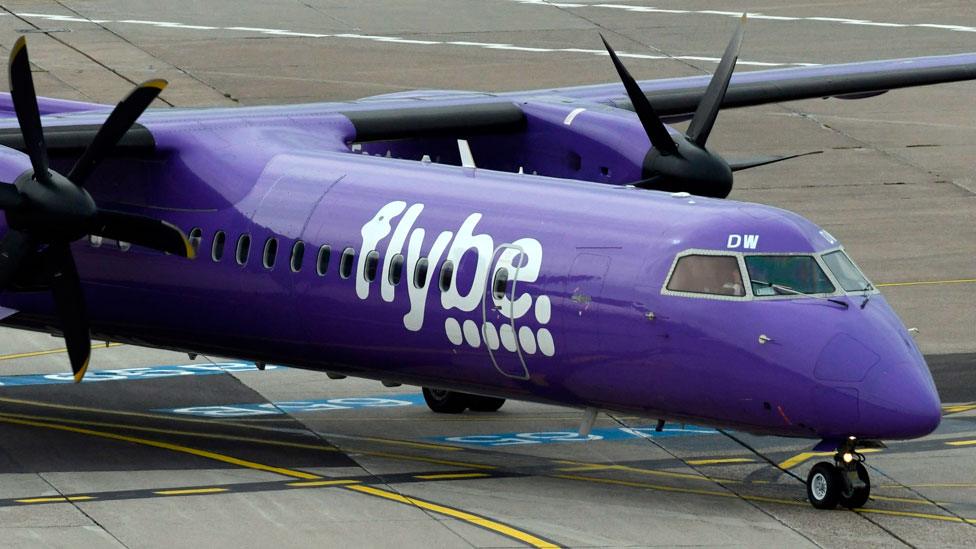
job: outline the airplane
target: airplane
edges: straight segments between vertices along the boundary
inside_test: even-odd
[[[861,99],[905,87],[976,79],[976,53],[733,73],[744,33],[741,22],[713,75],[637,82],[604,40],[621,83],[503,93],[416,90],[344,102],[229,108],[147,109],[167,83],[158,79],[141,84],[115,107],[36,97],[24,37],[18,39],[9,56],[10,93],[0,97],[0,207],[6,213],[0,250],[0,324],[63,336],[76,383],[82,380],[89,365],[91,338],[276,364],[420,387],[433,412],[496,411],[510,398],[584,409],[580,433],[587,434],[599,410],[733,429],[751,433],[821,440],[816,449],[836,454],[812,467],[806,494],[815,508],[862,507],[869,500],[870,480],[860,449],[929,434],[940,424],[940,400],[924,358],[900,319],[831,234],[794,212],[727,199],[735,172],[799,156],[764,156],[729,162],[705,146],[721,109],[811,98]],[[668,124],[691,120],[683,133]]]

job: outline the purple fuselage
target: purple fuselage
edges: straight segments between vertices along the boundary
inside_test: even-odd
[[[164,219],[199,237],[199,256],[192,261],[107,241],[73,244],[95,337],[188,351],[216,354],[377,379],[579,407],[590,407],[734,428],[752,432],[816,438],[913,438],[932,432],[940,421],[939,399],[923,357],[900,320],[876,291],[831,296],[849,306],[805,296],[781,296],[777,299],[718,299],[675,294],[664,287],[678,255],[689,250],[743,252],[732,235],[758,235],[748,253],[817,254],[841,246],[814,224],[793,213],[766,206],[627,188],[624,183],[638,179],[649,144],[634,116],[592,106],[565,122],[578,103],[518,102],[526,117],[526,127],[518,134],[473,136],[469,141],[478,169],[457,166],[454,139],[423,139],[356,144],[356,130],[336,105],[185,111],[150,111],[139,121],[155,136],[156,152],[151,158],[116,158],[99,167],[88,189],[99,205]],[[45,292],[4,293],[0,304],[21,312],[3,321],[9,325],[49,331],[54,317],[50,294]],[[0,180],[11,181],[29,166],[23,154],[7,151],[0,158]],[[45,118],[45,125],[98,124],[106,115],[77,113]],[[51,162],[61,172],[75,159],[66,156]],[[323,245],[331,251],[322,275],[319,254]],[[241,234],[249,238],[247,259],[239,248]],[[509,276],[499,284],[499,269]]]

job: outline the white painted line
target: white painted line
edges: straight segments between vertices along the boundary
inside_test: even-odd
[[[784,16],[768,15],[760,13],[746,12],[747,18],[752,19],[778,21],[810,21],[887,28],[927,28],[960,32],[976,32],[976,27],[928,23],[902,23],[819,16],[804,17],[798,16]],[[705,15],[717,15],[725,17],[741,17],[742,11],[734,11],[678,9],[670,9],[636,5],[603,3],[586,4],[549,2],[545,0],[504,0],[510,2],[522,4],[550,6],[562,8],[595,8],[620,10],[639,13],[672,14]]]
[[[564,125],[570,126],[577,116],[586,110],[585,108],[576,108],[571,111],[564,120]]]
[[[607,56],[606,51],[598,49],[566,48],[552,48],[524,46],[514,44],[465,41],[443,41],[406,38],[394,36],[372,35],[349,33],[325,34],[300,32],[291,30],[240,26],[221,27],[187,24],[176,22],[129,19],[123,20],[97,20],[53,14],[27,13],[17,13],[22,17],[49,20],[96,24],[108,23],[138,25],[167,29],[224,31],[254,33],[273,36],[313,38],[331,38],[364,40],[382,43],[391,43],[411,45],[443,45],[479,48],[493,50],[515,51],[533,53],[581,53],[590,55]],[[618,52],[618,57],[646,60],[667,60],[674,59],[718,63],[721,59],[717,57],[687,56],[672,56],[649,54]],[[764,67],[807,66],[816,66],[810,63],[792,63],[739,60],[737,65]],[[583,4],[557,4],[547,3],[545,5],[567,7],[583,7]],[[643,8],[639,11],[653,10],[660,11],[654,8]],[[616,6],[609,4],[600,4],[596,6]],[[686,13],[681,10],[672,10],[676,12]]]

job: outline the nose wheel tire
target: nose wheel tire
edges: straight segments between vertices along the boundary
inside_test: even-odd
[[[505,399],[484,396],[439,389],[423,388],[422,390],[425,402],[434,413],[456,414],[461,413],[468,409],[478,412],[495,412],[505,403]]]
[[[833,464],[826,462],[820,462],[813,466],[808,476],[807,483],[807,495],[810,502],[815,508],[827,510],[835,508],[840,499],[840,494],[843,489],[843,480],[838,470]]]
[[[820,462],[811,469],[807,479],[807,496],[814,508],[827,510],[833,509],[839,504],[846,508],[853,509],[863,507],[868,501],[870,494],[870,479],[866,468],[860,461],[849,465]]]

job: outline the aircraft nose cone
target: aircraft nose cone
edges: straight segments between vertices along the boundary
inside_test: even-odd
[[[860,427],[863,432],[862,437],[897,439],[905,439],[922,437],[934,431],[941,421],[941,403],[930,372],[922,359],[915,362],[903,362],[892,365],[878,364],[869,373],[860,391]]]

